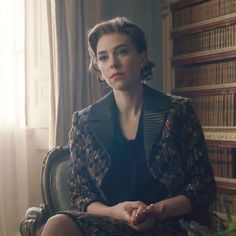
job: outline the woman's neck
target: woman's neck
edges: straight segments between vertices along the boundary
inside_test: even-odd
[[[130,118],[134,116],[139,116],[141,112],[143,104],[143,87],[141,83],[140,82],[140,86],[138,86],[131,90],[127,91],[121,91],[115,90],[114,93],[116,103],[118,108],[119,114],[119,115],[123,117]]]

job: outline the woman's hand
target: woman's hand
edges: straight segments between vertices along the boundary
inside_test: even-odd
[[[135,201],[133,202],[129,201],[125,201],[127,202],[123,202],[111,207],[110,209],[111,211],[111,216],[116,219],[124,221],[129,224],[131,224],[131,219],[134,211],[138,209],[146,208],[147,206],[146,204],[140,201]]]
[[[161,204],[152,204],[148,206],[141,206],[137,209],[134,210],[131,219],[131,227],[132,227],[138,231],[144,231],[149,229],[153,227],[158,219],[160,219],[159,220],[163,218],[163,216],[165,205]]]
[[[88,213],[95,214],[112,217],[119,220],[123,221],[128,224],[135,229],[139,231],[144,231],[154,226],[156,221],[161,220],[165,218],[183,215],[191,212],[192,208],[191,203],[189,198],[184,195],[180,195],[173,197],[148,206],[144,203],[140,201],[130,202],[129,201],[123,202],[111,207],[99,202],[94,202],[89,205],[87,209]]]

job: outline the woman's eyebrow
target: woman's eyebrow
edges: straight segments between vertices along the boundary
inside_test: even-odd
[[[115,50],[121,47],[127,47],[127,45],[125,44],[121,44],[119,45],[114,48]]]
[[[116,50],[122,47],[127,47],[127,45],[125,44],[122,44],[118,45],[111,50]],[[101,51],[100,51],[97,53],[98,55],[103,54],[108,52],[105,50]]]
[[[106,53],[105,49],[104,51],[101,51],[97,53],[98,55],[105,54]]]

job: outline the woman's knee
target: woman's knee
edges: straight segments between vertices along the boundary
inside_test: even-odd
[[[65,214],[58,214],[56,215],[55,215],[49,218],[46,224],[52,224],[60,226],[61,225],[70,223],[72,221],[70,217]]]
[[[69,231],[72,235],[80,236],[81,235],[76,225],[70,217],[65,214],[57,214],[57,215],[50,217],[47,222],[44,228],[42,236],[43,235],[54,235],[52,234],[59,235],[68,235]]]

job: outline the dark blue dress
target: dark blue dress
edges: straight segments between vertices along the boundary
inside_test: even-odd
[[[109,202],[109,205],[114,205],[126,201],[142,201],[148,204],[155,203],[167,197],[168,192],[165,186],[154,179],[151,175],[148,170],[147,164],[147,160],[145,155],[143,142],[143,124],[142,119],[143,114],[141,114],[137,131],[136,136],[134,140],[127,140],[124,136],[121,130],[118,119],[117,120],[118,115],[116,113],[114,116],[114,130],[116,130],[116,134],[114,138],[112,147],[110,155],[111,157],[111,166],[103,181],[102,189]]]

